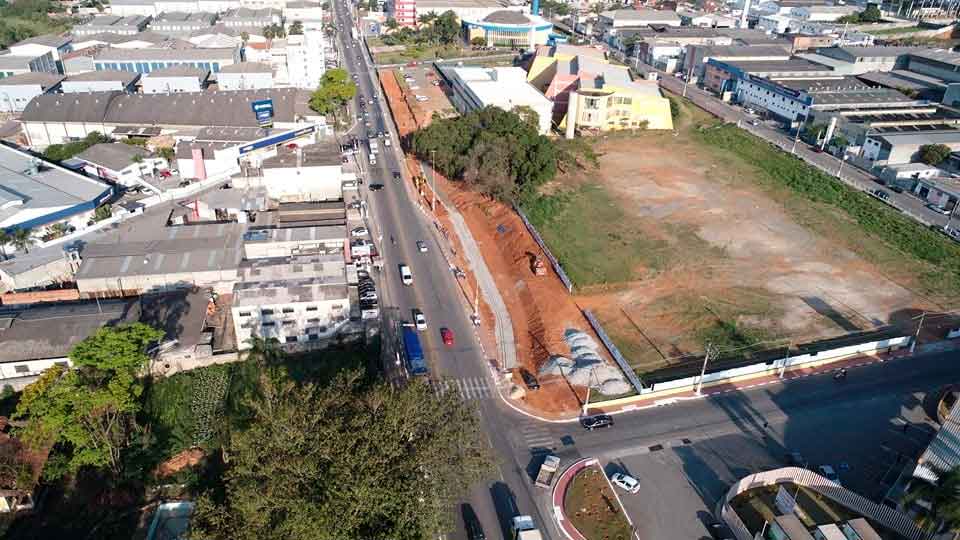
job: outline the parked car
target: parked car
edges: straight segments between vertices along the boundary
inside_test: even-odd
[[[614,473],[611,477],[611,483],[629,493],[637,493],[640,488],[640,484],[638,480],[628,475],[621,473]]]
[[[586,429],[590,431],[601,428],[610,427],[614,424],[612,416],[604,414],[595,415],[583,417],[580,420],[581,425]]]
[[[395,180],[399,180],[403,177],[401,177],[401,173],[397,171],[395,171],[392,173],[394,181]]]
[[[429,97],[421,95],[419,95],[419,94],[415,96],[416,101],[420,102],[424,102],[429,101]]]
[[[381,183],[373,183],[369,184],[369,189],[372,191],[378,191],[383,189],[384,185]]]
[[[361,237],[369,235],[369,230],[365,227],[355,227],[351,232],[351,236],[356,237]]]
[[[883,201],[887,201],[889,198],[889,193],[883,190],[879,189],[871,190],[871,194],[877,198]]]
[[[420,309],[414,309],[413,312],[414,322],[416,327],[418,331],[423,331],[427,329],[427,322],[425,316]]]
[[[892,184],[888,186],[890,190],[896,193],[903,193],[904,189],[900,186],[895,184]]]
[[[416,243],[416,244],[418,251],[422,253],[426,253],[428,250],[427,244],[423,241],[419,239]]]
[[[440,333],[444,344],[448,346],[453,346],[455,341],[453,332],[448,328],[440,328]]]
[[[711,516],[708,521],[707,526],[713,540],[734,540],[734,536],[725,523],[722,522]]]
[[[534,375],[524,368],[520,368],[520,376],[523,381],[525,386],[530,390],[537,390],[540,388],[540,384]]]

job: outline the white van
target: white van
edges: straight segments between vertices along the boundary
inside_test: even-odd
[[[407,265],[403,264],[399,268],[400,270],[401,280],[404,285],[412,285],[413,281],[412,273],[410,269]]]

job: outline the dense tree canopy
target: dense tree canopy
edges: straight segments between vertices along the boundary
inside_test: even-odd
[[[460,41],[461,27],[456,14],[449,10],[439,15],[434,12],[423,13],[418,18],[419,28],[415,29],[408,27],[401,28],[393,33],[383,36],[383,42],[387,45],[411,45],[415,44],[428,45],[450,45]]]
[[[356,95],[357,89],[356,84],[350,80],[347,71],[341,68],[327,70],[324,74],[318,88],[312,95],[309,102],[310,108],[321,114],[327,114],[334,113]]]
[[[63,10],[58,5],[49,0],[18,0],[14,2],[6,2],[0,3],[0,47],[5,48],[12,44],[27,38],[46,33],[57,33],[67,30],[70,25],[70,19],[49,17],[49,13]]]
[[[43,473],[49,478],[55,478],[86,466],[108,469],[118,475],[122,472],[123,462],[120,455],[131,441],[135,430],[135,416],[141,405],[142,386],[138,376],[148,362],[147,347],[162,337],[162,332],[141,323],[102,328],[76,346],[69,355],[75,367],[55,366],[45,371],[39,379],[25,389],[13,418],[27,420],[20,436],[34,447],[54,445],[54,454]]]
[[[924,163],[935,166],[946,160],[950,155],[952,151],[949,146],[941,144],[929,144],[920,146],[919,151],[919,160]]]
[[[382,538],[407,539],[432,537],[449,525],[451,507],[466,493],[470,485],[491,471],[491,452],[479,430],[477,417],[454,393],[438,398],[425,383],[415,382],[399,389],[380,383],[370,384],[357,372],[341,375],[328,385],[298,384],[275,369],[264,369],[258,391],[251,395],[249,428],[233,432],[225,453],[229,456],[222,489],[211,490],[201,496],[193,518],[191,539],[222,540]]]
[[[112,142],[111,138],[97,131],[92,131],[81,140],[63,144],[56,144],[48,146],[44,151],[44,157],[52,161],[62,161],[76,156],[95,144]]]
[[[553,178],[557,171],[557,163],[561,156],[555,144],[547,137],[539,134],[537,113],[527,107],[510,112],[494,107],[488,107],[456,118],[434,120],[429,126],[414,133],[410,142],[411,149],[421,159],[431,161],[438,170],[449,178],[463,181],[475,189],[503,200],[512,200]]]

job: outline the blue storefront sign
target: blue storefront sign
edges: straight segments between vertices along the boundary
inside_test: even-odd
[[[254,113],[255,113],[258,124],[262,127],[266,127],[273,124],[272,123],[274,112],[273,104],[271,99],[265,99],[252,102],[252,108]]]

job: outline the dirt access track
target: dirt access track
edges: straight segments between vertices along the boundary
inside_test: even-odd
[[[462,215],[479,247],[485,262],[510,313],[519,365],[534,374],[550,356],[571,356],[571,350],[564,338],[566,330],[574,329],[584,332],[600,345],[600,340],[594,333],[570,294],[547,263],[547,276],[535,276],[531,269],[531,256],[540,256],[546,263],[546,258],[526,229],[518,215],[509,207],[475,193],[462,190],[452,182],[438,175],[437,185],[445,200]],[[587,393],[586,388],[569,384],[562,376],[540,377],[541,390],[529,392],[515,399],[518,405],[548,417],[562,417],[577,413]],[[380,70],[379,75],[401,138],[409,135],[423,121],[412,108],[418,105],[398,84],[393,70]],[[447,213],[441,206],[433,216],[443,229],[453,251],[454,264],[464,269],[469,268],[453,230]],[[495,350],[493,315],[485,301],[481,301],[481,341],[488,354]],[[470,274],[466,280],[461,280],[461,287],[468,299],[475,293],[475,277]],[[419,161],[408,155],[407,167],[410,177],[422,174]],[[429,210],[430,198],[427,186],[421,186],[420,204]],[[614,364],[602,346],[599,354],[607,364]]]

